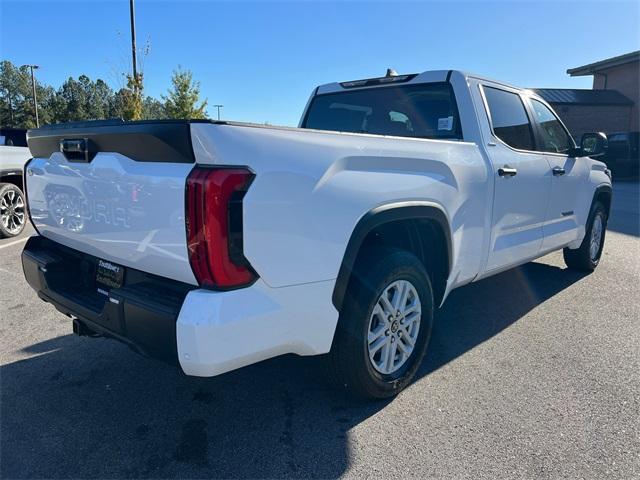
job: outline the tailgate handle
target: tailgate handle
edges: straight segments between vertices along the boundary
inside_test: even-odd
[[[59,144],[60,150],[68,161],[73,162],[83,162],[88,163],[94,158],[97,153],[93,147],[93,142],[88,138],[76,138],[74,139],[61,139]]]

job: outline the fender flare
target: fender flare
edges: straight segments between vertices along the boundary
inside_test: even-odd
[[[22,169],[4,169],[0,171],[0,183],[9,183],[14,185],[18,188],[24,193],[25,189],[25,185],[23,173]]]
[[[611,215],[610,214],[611,202],[612,201],[613,193],[612,185],[604,183],[598,186],[595,190],[593,196],[592,201],[589,212],[593,211],[593,205],[595,204],[596,200],[600,195],[604,193],[609,195],[610,199],[609,200],[609,204],[604,206],[608,207],[607,208],[607,216]]]
[[[345,295],[358,254],[365,239],[370,232],[383,224],[401,220],[411,220],[422,219],[435,221],[441,228],[447,244],[448,266],[447,275],[452,269],[452,241],[448,218],[443,209],[435,203],[416,201],[406,201],[387,204],[376,207],[364,214],[357,223],[352,233],[346,248],[332,295],[332,302],[337,310],[341,310]]]

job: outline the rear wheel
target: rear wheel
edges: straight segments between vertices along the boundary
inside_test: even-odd
[[[566,248],[562,251],[566,265],[570,268],[585,271],[593,271],[599,263],[602,253],[605,237],[607,221],[607,215],[604,206],[601,202],[596,202],[592,209],[584,238],[579,248],[573,250]]]
[[[432,328],[433,314],[433,295],[430,279],[420,260],[411,253],[399,250],[381,248],[371,252],[357,265],[345,299],[331,351],[327,357],[327,369],[331,380],[339,387],[361,397],[372,398],[386,398],[397,394],[411,382],[425,355]]]
[[[8,183],[0,183],[0,237],[12,237],[20,234],[24,228],[26,221],[26,209],[24,197],[22,191],[15,185]]]

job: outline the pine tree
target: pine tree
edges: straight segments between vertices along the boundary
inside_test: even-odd
[[[167,117],[177,119],[203,119],[207,118],[206,108],[208,101],[207,99],[200,101],[200,83],[193,80],[193,76],[191,71],[179,68],[173,72],[172,79],[172,89],[169,90],[167,96],[162,96],[164,103],[164,109]]]

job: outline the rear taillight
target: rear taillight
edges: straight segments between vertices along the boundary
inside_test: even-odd
[[[195,167],[187,178],[186,205],[186,222],[189,259],[194,275],[201,286],[222,289],[236,288],[249,284],[255,280],[256,275],[244,257],[242,249],[242,199],[254,177],[253,173],[244,168],[213,168]]]

